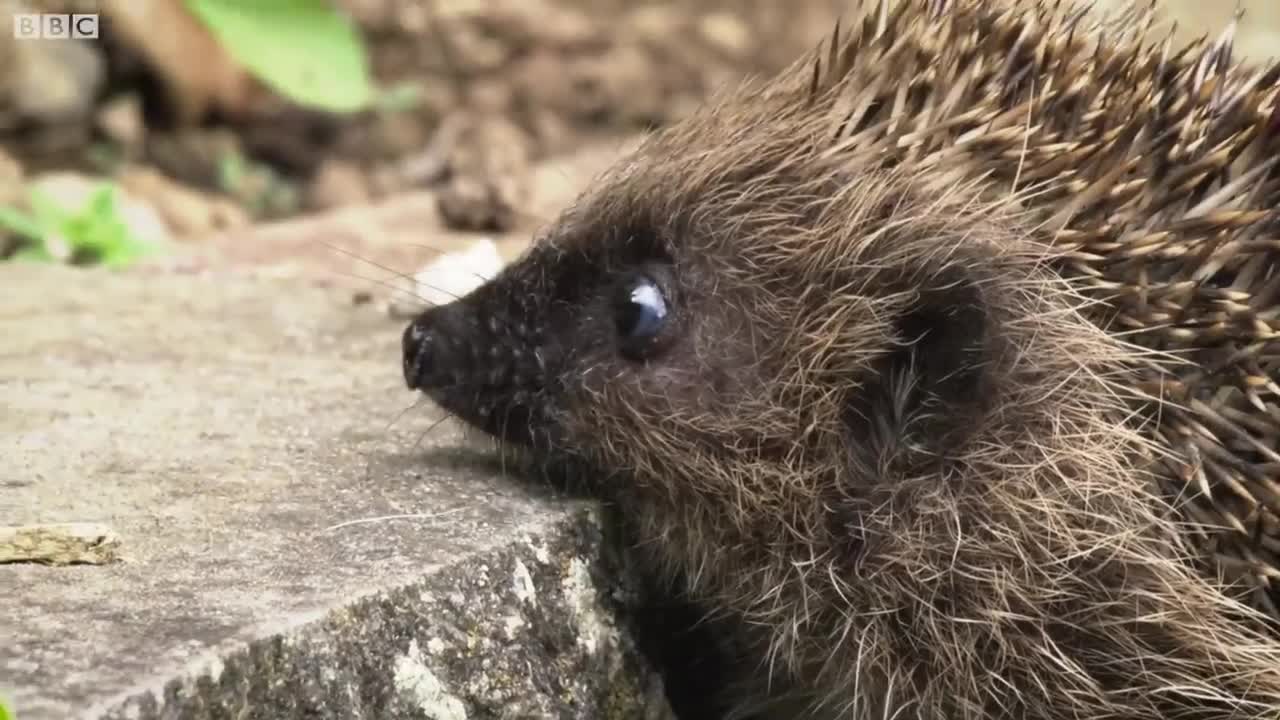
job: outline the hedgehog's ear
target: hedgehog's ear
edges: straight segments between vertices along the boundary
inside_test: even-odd
[[[867,449],[876,455],[874,462],[912,462],[930,458],[945,458],[970,435],[988,409],[994,380],[990,367],[997,339],[992,310],[985,300],[981,282],[964,268],[954,268],[945,275],[916,286],[894,323],[892,349],[877,361],[871,381],[863,385],[853,401],[849,418],[854,430],[874,440]]]
[[[992,336],[990,312],[976,283],[969,277],[946,285],[922,290],[919,300],[897,321],[899,340],[903,343],[894,360],[902,365],[902,370],[912,372],[922,393],[920,400],[928,404],[940,404],[959,410],[979,405],[988,394],[987,362]]]

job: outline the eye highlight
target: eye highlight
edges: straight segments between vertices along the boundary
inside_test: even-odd
[[[621,351],[624,356],[637,361],[649,359],[661,349],[661,340],[670,321],[671,310],[667,296],[660,284],[647,274],[638,273],[627,278],[618,285],[613,305],[614,319]]]

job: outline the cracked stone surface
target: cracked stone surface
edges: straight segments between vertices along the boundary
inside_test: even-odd
[[[15,264],[1,265],[0,436],[0,525],[100,523],[117,534],[123,561],[100,565],[0,564],[0,689],[21,719],[110,718],[661,718],[669,712],[657,674],[637,650],[623,620],[630,595],[610,534],[594,506],[550,497],[503,476],[495,461],[403,388],[397,356],[402,322],[388,318],[377,303],[352,303],[351,283],[340,283],[282,237],[323,235],[324,217],[202,247],[202,271],[177,272],[173,263],[123,273]],[[367,233],[383,245],[353,250],[365,257],[391,258],[411,240],[374,226],[393,216],[416,235],[432,235],[427,199],[413,199],[365,220]],[[455,245],[468,239],[434,233],[436,244]]]

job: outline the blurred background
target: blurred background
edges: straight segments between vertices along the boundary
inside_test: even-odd
[[[537,224],[552,208],[537,207],[532,166],[595,142],[628,137],[679,118],[716,88],[744,74],[778,70],[821,38],[850,0],[672,0],[638,3],[621,0],[0,0],[0,242],[0,257],[24,255],[58,261],[126,261],[149,245],[182,241],[327,209],[364,204],[410,190],[431,189],[443,224],[452,230],[501,233]],[[1222,32],[1239,6],[1246,11],[1235,40],[1236,53],[1258,59],[1280,55],[1280,1],[1252,0],[1243,3],[1158,0],[1183,39]],[[97,15],[96,38],[21,37],[7,29],[34,13]]]

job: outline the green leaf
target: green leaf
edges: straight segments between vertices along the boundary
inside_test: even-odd
[[[15,251],[8,259],[11,261],[20,261],[46,263],[57,262],[57,259],[48,251],[42,243],[25,246]]]
[[[30,216],[11,208],[0,208],[0,226],[22,232],[31,241],[17,250],[10,259],[28,261],[85,263],[119,267],[161,250],[163,243],[157,239],[138,235],[134,227],[130,225],[121,205],[118,186],[111,182],[103,182],[96,185],[80,207],[69,211],[54,197],[36,188],[30,192],[30,203],[35,212]]]
[[[227,51],[248,70],[273,89],[301,104],[336,112],[357,111],[369,105],[373,96],[364,44],[356,28],[327,0],[186,0],[187,8],[207,26]]]
[[[46,228],[66,222],[72,217],[72,213],[67,210],[54,196],[45,191],[34,187],[29,194],[29,203],[39,222]]]
[[[87,214],[100,221],[107,221],[115,217],[117,213],[115,187],[108,183],[101,183],[94,191],[87,204]]]
[[[43,236],[44,230],[37,217],[10,207],[0,207],[0,228],[31,241],[39,241]]]
[[[93,261],[108,266],[118,267],[126,265],[154,250],[152,245],[138,238],[120,215],[115,187],[105,183],[97,189],[86,205],[84,211],[70,222],[64,231],[66,236],[73,239],[76,253],[86,255]]]
[[[0,699],[0,720],[14,720],[14,714],[10,711],[6,702]]]
[[[128,265],[141,258],[155,252],[158,248],[152,244],[141,240],[122,224],[115,227],[105,228],[106,236],[100,244],[97,259],[103,265],[114,267],[120,267]]]

